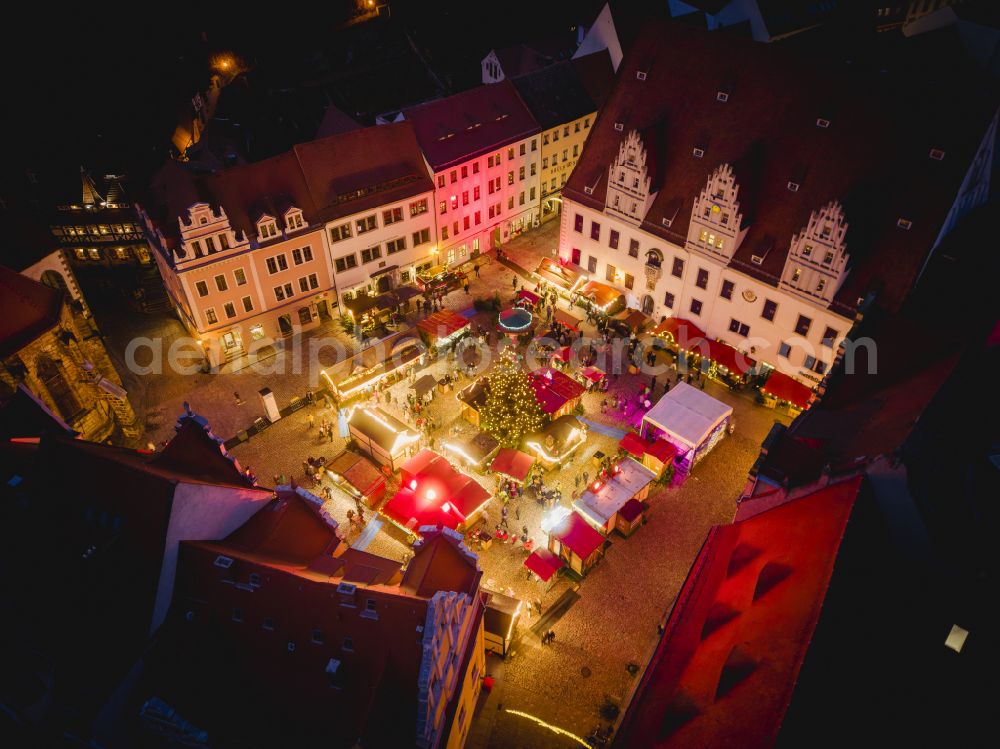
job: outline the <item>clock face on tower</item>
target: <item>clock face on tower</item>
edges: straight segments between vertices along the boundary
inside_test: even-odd
[[[755,293],[752,290],[748,289],[742,292],[742,296],[746,302],[752,303],[756,301],[757,297]]]

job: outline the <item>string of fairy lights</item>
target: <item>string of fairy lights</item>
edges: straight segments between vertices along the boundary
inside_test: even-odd
[[[540,431],[548,420],[538,403],[527,375],[506,352],[489,378],[489,388],[485,403],[480,413],[481,427],[492,435],[505,447],[517,449],[526,435]]]

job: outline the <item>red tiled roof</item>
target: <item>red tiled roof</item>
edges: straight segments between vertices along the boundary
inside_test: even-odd
[[[417,327],[435,339],[446,338],[469,325],[469,320],[461,315],[450,310],[445,309],[436,312],[418,322]]]
[[[770,747],[774,742],[821,609],[844,530],[860,486],[861,477],[826,487],[754,516],[712,529],[680,592],[659,645],[624,718],[614,746],[659,749],[667,747],[712,746]]]
[[[520,451],[506,448],[502,448],[495,457],[491,466],[492,471],[504,474],[518,481],[524,481],[528,474],[534,462],[534,457]]]
[[[842,203],[850,226],[847,236],[850,272],[835,299],[844,313],[869,291],[878,291],[885,304],[897,307],[908,292],[942,226],[996,108],[995,91],[972,70],[950,75],[945,65],[936,74],[944,85],[927,85],[922,77],[868,75],[862,64],[850,76],[788,49],[704,31],[670,21],[648,20],[620,66],[613,91],[592,128],[585,149],[563,192],[568,198],[603,211],[608,169],[629,131],[655,128],[665,139],[651,148],[651,169],[662,185],[641,227],[647,232],[684,247],[692,205],[713,170],[723,162],[733,165],[747,232],[730,266],[776,286],[793,236],[807,226],[811,213],[835,199]],[[930,148],[941,148],[948,155],[941,161],[929,158]],[[900,217],[913,221],[909,231],[896,227]],[[705,149],[704,158],[693,157],[694,147]],[[724,88],[729,95],[725,103],[715,96]],[[786,188],[790,180],[800,183],[795,193]],[[765,256],[762,264],[751,263],[751,255]],[[817,127],[820,118],[830,120],[830,127]],[[638,70],[646,71],[645,80],[637,80]],[[661,221],[672,217],[669,229]]]
[[[19,350],[53,328],[58,323],[63,299],[62,293],[24,276],[4,266],[0,266],[0,296],[3,300],[3,314],[0,323],[0,356],[5,357]]]
[[[814,394],[810,388],[778,370],[773,370],[761,391],[771,394],[780,400],[787,401],[801,408],[806,408]]]
[[[406,569],[401,584],[401,588],[415,595],[429,598],[439,591],[450,590],[472,594],[478,589],[479,572],[477,558],[462,543],[462,537],[457,534],[450,534],[439,529],[422,540],[415,547],[415,555]]]
[[[551,534],[559,539],[561,543],[582,559],[587,559],[591,554],[602,546],[606,538],[599,532],[590,526],[584,518],[574,510],[561,521],[557,527],[553,528]]]
[[[523,561],[523,566],[527,568],[538,576],[543,582],[547,582],[551,579],[553,575],[565,566],[562,561],[546,548],[538,548]]]
[[[181,417],[175,435],[162,451],[152,455],[150,459],[151,464],[162,470],[190,477],[197,477],[204,483],[248,487],[253,485],[240,468],[238,462],[226,452],[222,440],[214,436],[206,424],[201,422],[197,416]]]
[[[540,131],[537,124],[510,81],[505,80],[499,83],[482,86],[445,98],[404,110],[404,115],[413,125],[417,138],[431,168],[436,172],[523,139]]]
[[[615,73],[611,61],[610,54],[606,48],[597,52],[571,59],[570,63],[574,69],[578,78],[598,110],[602,107],[613,87]]]
[[[560,371],[550,367],[536,370],[529,373],[529,381],[535,392],[535,396],[544,412],[548,414],[555,413],[565,406],[568,402],[580,397],[585,391],[585,387],[571,377]]]

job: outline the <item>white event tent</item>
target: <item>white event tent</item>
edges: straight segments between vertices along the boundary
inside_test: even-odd
[[[678,448],[678,456],[674,463],[680,471],[687,472],[699,460],[706,455],[725,434],[728,424],[732,417],[733,409],[697,388],[682,382],[678,384],[663,396],[644,416],[642,434],[646,439],[654,439],[658,436],[668,440]]]

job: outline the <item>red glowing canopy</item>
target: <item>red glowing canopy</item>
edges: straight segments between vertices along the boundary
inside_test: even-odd
[[[809,403],[813,394],[810,388],[781,372],[776,370],[771,373],[762,390],[781,400],[787,401],[801,408],[805,408]]]
[[[434,313],[419,322],[417,327],[436,339],[445,339],[469,325],[469,320],[462,316],[448,309],[444,309]]]
[[[579,557],[585,560],[605,543],[605,537],[589,525],[583,517],[574,511],[569,513],[552,531],[552,535],[556,537],[565,547],[569,549]]]
[[[521,289],[518,293],[518,298],[526,300],[533,305],[536,305],[539,301],[540,297],[536,294],[532,292],[525,289]]]
[[[646,454],[650,455],[658,460],[662,463],[666,464],[672,461],[677,452],[676,446],[667,440],[661,439],[649,443],[646,449]]]
[[[620,440],[619,447],[635,457],[641,459],[645,454],[650,444],[637,434],[633,432],[629,432]]]
[[[529,373],[529,380],[535,392],[536,399],[544,412],[548,414],[556,413],[569,402],[581,396],[585,390],[584,386],[566,374],[556,369],[550,368],[543,368]]]
[[[401,466],[402,487],[391,500],[384,505],[380,512],[401,526],[413,530],[425,525],[441,525],[453,529],[461,525],[490,499],[490,494],[472,478],[460,472],[444,458],[426,448]]]
[[[563,362],[567,362],[570,360],[572,351],[570,346],[565,346],[558,349],[553,353],[552,358],[554,360],[558,360]]]
[[[593,366],[588,366],[583,368],[580,372],[581,375],[592,382],[596,383],[605,377],[605,371]]]
[[[680,346],[686,348],[691,344],[707,337],[706,333],[693,323],[682,318],[671,317],[656,325],[650,332],[655,335],[667,335]]]
[[[520,482],[525,480],[534,462],[534,458],[527,454],[517,450],[503,448],[498,453],[491,466],[492,471],[504,474]]]
[[[756,361],[733,347],[721,341],[705,340],[706,345],[694,346],[695,350],[715,362],[717,366],[724,367],[730,371],[742,375],[755,366]]]
[[[564,567],[564,563],[547,549],[543,548],[539,548],[526,558],[523,565],[538,576],[544,582],[548,582],[554,574]]]

